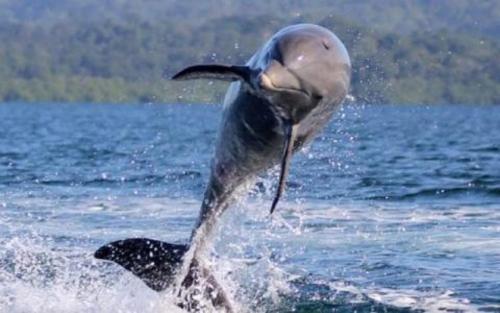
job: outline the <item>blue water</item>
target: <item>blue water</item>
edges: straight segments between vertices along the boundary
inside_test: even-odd
[[[286,194],[272,219],[268,214],[276,180],[277,170],[266,174],[221,219],[210,258],[217,276],[244,312],[500,312],[500,106],[348,106],[338,113],[327,129],[311,145],[294,157]],[[173,312],[174,308],[167,296],[151,291],[136,278],[116,266],[92,258],[93,250],[110,240],[145,236],[171,242],[186,242],[196,218],[207,177],[221,110],[218,106],[188,105],[130,105],[0,104],[0,312]]]

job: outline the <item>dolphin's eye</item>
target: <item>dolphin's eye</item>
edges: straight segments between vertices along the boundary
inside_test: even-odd
[[[322,100],[323,98],[323,96],[317,94],[313,94],[312,96],[314,100],[318,101],[318,102]]]
[[[330,50],[330,45],[324,40],[323,39],[322,43],[324,47],[326,50]]]

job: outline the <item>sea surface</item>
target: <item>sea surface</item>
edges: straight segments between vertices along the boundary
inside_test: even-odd
[[[500,312],[500,106],[362,106],[350,105],[339,111],[326,130],[310,145],[293,158],[286,194],[271,218],[269,211],[278,173],[275,169],[266,174],[224,214],[219,223],[210,260],[215,275],[243,312]],[[178,312],[168,294],[151,291],[138,279],[114,264],[93,259],[92,253],[100,246],[112,240],[134,237],[149,237],[169,242],[186,243],[195,221],[208,177],[221,110],[220,106],[198,105],[105,105],[83,104],[18,104],[0,104],[0,312],[26,313],[31,312]]]

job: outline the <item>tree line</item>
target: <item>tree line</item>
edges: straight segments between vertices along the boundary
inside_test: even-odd
[[[91,22],[67,19],[53,20],[49,23],[32,22],[7,19],[0,22],[0,102],[26,101],[37,102],[110,102],[114,103],[133,102],[220,102],[226,87],[224,83],[202,81],[196,82],[171,82],[165,78],[186,66],[196,63],[211,63],[242,64],[275,32],[285,25],[302,22],[313,22],[333,30],[345,44],[351,56],[353,68],[351,93],[359,103],[404,103],[437,104],[443,103],[500,104],[500,42],[494,37],[462,32],[451,32],[444,30],[413,30],[403,33],[372,28],[344,17],[332,15],[321,17],[318,13],[293,16],[268,15],[244,16],[232,15],[208,19],[202,23],[180,23],[178,19],[149,19],[139,15],[130,14],[125,18],[101,18]]]

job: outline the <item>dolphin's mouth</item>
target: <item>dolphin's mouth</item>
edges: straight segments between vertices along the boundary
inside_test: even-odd
[[[266,73],[260,74],[258,79],[260,87],[261,88],[266,91],[296,93],[309,98],[311,97],[311,94],[301,86],[300,82],[296,77],[295,79],[294,84],[289,84],[285,86],[284,85],[280,85],[272,80]]]

